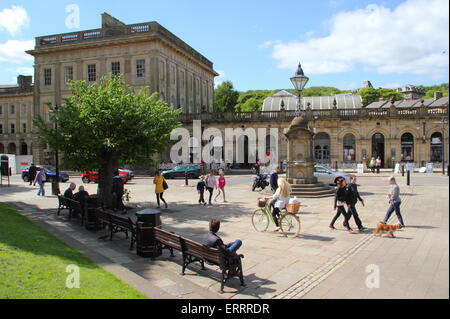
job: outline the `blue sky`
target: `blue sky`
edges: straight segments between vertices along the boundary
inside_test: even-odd
[[[359,88],[364,80],[370,80],[375,87],[393,87],[405,84],[439,84],[448,81],[449,20],[447,0],[396,0],[392,1],[338,0],[310,1],[289,0],[269,1],[264,0],[228,1],[201,0],[143,1],[60,1],[37,1],[1,0],[0,8],[0,84],[14,83],[18,73],[30,73],[33,61],[22,53],[24,49],[32,47],[34,38],[38,36],[99,28],[101,24],[100,14],[105,11],[128,24],[150,21],[157,21],[213,62],[215,70],[222,75],[215,81],[231,80],[237,90],[291,88],[289,79],[296,69],[296,64],[301,61],[306,75],[311,78],[307,86],[333,86],[343,89]],[[67,28],[66,23],[66,5],[76,4],[80,10],[80,28]]]

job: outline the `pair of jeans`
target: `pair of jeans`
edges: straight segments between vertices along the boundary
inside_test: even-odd
[[[44,183],[40,183],[42,184],[39,184],[39,189],[37,193],[38,196],[43,195],[41,196],[45,196],[45,192]]]
[[[347,213],[349,221],[353,215],[356,224],[358,228],[358,229],[362,229],[363,227],[362,223],[357,212],[355,204],[351,204],[350,208],[349,206]]]
[[[347,229],[351,229],[349,223],[349,216],[345,210],[344,206],[337,206],[337,212],[335,216],[333,218],[330,224],[330,226],[334,226],[334,224],[341,214],[344,218],[344,222],[343,224]]]
[[[209,204],[212,204],[212,200],[213,192],[214,188],[210,187],[207,187],[207,191],[209,192]]]
[[[384,219],[384,222],[387,222],[389,219],[392,213],[395,211],[396,214],[399,222],[400,222],[401,225],[404,225],[403,219],[401,214],[400,209],[401,201],[399,200],[394,200],[390,202],[390,205],[387,211],[386,215]]]
[[[232,252],[236,252],[241,246],[242,245],[242,241],[241,240],[237,240],[233,242],[226,245],[227,249]]]
[[[204,190],[198,190],[199,195],[199,199],[198,202],[201,203],[205,204],[204,195]]]

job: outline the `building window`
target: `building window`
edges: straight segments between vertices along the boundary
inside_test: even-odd
[[[326,163],[330,162],[330,138],[328,134],[323,132],[319,132],[314,138],[314,154],[315,160],[320,161],[318,162]]]
[[[139,78],[141,78],[145,76],[145,59],[138,59],[140,60],[136,60],[136,76]]]
[[[3,134],[3,126],[4,125],[0,124],[0,134]]]
[[[44,85],[51,85],[52,71],[50,68],[45,68],[44,71]]]
[[[90,64],[87,66],[88,70],[88,81],[91,82],[95,82],[96,80],[96,65],[94,64]]]
[[[14,115],[15,113],[15,105],[11,104],[10,107],[10,115]]]
[[[111,65],[111,69],[113,74],[115,75],[119,75],[120,73],[120,62],[112,62]]]
[[[65,83],[67,83],[73,80],[73,67],[71,66],[68,66],[64,67],[64,75]]]
[[[0,105],[0,116],[4,115],[3,114],[3,107],[4,106]]]
[[[25,104],[21,104],[21,109],[20,111],[22,116],[26,116],[27,114],[27,105]]]
[[[355,138],[353,134],[346,134],[343,139],[343,158],[344,162],[353,162],[357,159],[355,158],[356,152],[355,148],[356,148]]]
[[[404,161],[413,161],[414,159],[414,138],[412,134],[410,133],[404,133],[401,137],[401,160]]]
[[[15,124],[14,123],[10,123],[10,133],[13,134],[15,133]]]
[[[27,124],[26,123],[22,123],[22,133],[26,133],[27,131]]]
[[[442,133],[438,132],[436,132],[431,135],[431,141],[430,158],[431,162],[442,162],[443,160],[443,154],[442,145],[443,147],[442,140]]]

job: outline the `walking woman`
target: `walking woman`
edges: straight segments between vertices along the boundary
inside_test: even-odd
[[[156,170],[155,175],[153,182],[155,185],[155,193],[156,195],[158,208],[160,208],[160,199],[165,205],[165,207],[167,210],[168,206],[163,196],[165,190],[164,185],[166,182],[163,176],[160,175],[159,171],[157,171]]]
[[[273,196],[272,195],[272,200],[275,201],[274,206],[272,213],[273,219],[275,223],[276,227],[273,231],[279,231],[280,229],[278,221],[278,218],[281,211],[285,208],[286,204],[288,204],[290,199],[290,194],[291,190],[290,186],[284,178],[279,178],[277,182],[278,186],[278,187]]]
[[[373,156],[370,161],[369,166],[373,174],[374,172],[375,174],[375,159]]]
[[[400,192],[400,189],[396,182],[395,176],[391,176],[389,179],[390,187],[390,191],[388,195],[390,205],[387,211],[386,215],[384,219],[384,223],[386,223],[389,219],[392,213],[395,211],[398,220],[402,227],[405,227],[402,216],[400,212],[400,210],[401,200],[399,196]]]
[[[380,170],[382,163],[380,156],[378,156],[375,162],[376,170],[378,175],[380,172]]]
[[[218,179],[218,184],[217,189],[218,187],[218,192],[216,196],[215,195],[215,200],[216,202],[218,197],[221,193],[223,194],[223,198],[224,202],[227,202],[225,196],[225,191],[224,189],[226,184],[226,180],[224,176],[224,171],[220,172]]]
[[[217,188],[217,181],[213,170],[211,170],[207,176],[205,180],[206,188],[208,190],[209,194],[209,199],[208,204],[211,205],[212,205],[212,199],[214,188]]]
[[[344,206],[348,200],[347,197],[347,192],[345,179],[340,179],[337,183],[337,187],[334,200],[334,210],[337,210],[336,214],[333,218],[329,226],[330,229],[335,229],[334,224],[341,214],[343,215],[344,219],[344,224],[343,222],[344,227],[346,227],[349,233],[353,233],[353,231],[349,224],[349,216],[346,211]]]
[[[37,184],[39,185],[39,189],[37,193],[37,196],[45,196],[45,184],[46,178],[45,169],[43,168],[42,167],[38,173],[37,173],[35,178],[34,180],[34,184],[38,183]]]

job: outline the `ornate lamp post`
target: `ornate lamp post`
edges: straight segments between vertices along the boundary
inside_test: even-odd
[[[298,97],[297,114],[300,115],[301,113],[301,106],[302,108],[301,101],[301,93],[305,86],[309,80],[309,78],[305,76],[300,63],[299,62],[298,67],[298,68],[294,76],[290,78],[291,81],[294,87],[298,92]]]

